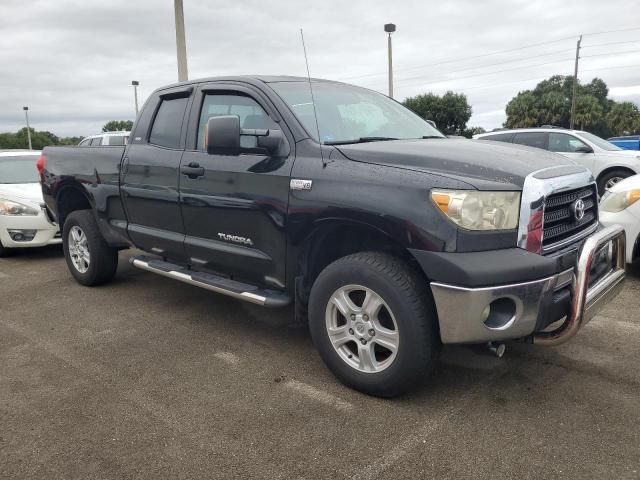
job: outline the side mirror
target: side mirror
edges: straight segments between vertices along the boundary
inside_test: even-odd
[[[204,138],[204,145],[208,154],[240,155],[240,121],[238,116],[228,115],[230,116],[218,116],[209,118],[207,122]]]
[[[279,150],[283,140],[283,135],[280,130],[272,129],[241,129],[239,117],[233,115],[212,117],[207,121],[204,139],[204,144],[207,154],[238,155],[243,151],[249,151],[256,152],[256,148],[273,154]],[[256,137],[256,147],[252,149],[246,148],[242,149],[240,140],[241,136],[251,136]]]
[[[578,153],[594,153],[593,149],[591,147],[585,146],[581,146],[577,148],[576,148],[575,152]]]

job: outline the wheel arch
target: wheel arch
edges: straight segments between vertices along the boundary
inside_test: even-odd
[[[608,174],[615,171],[624,171],[630,173],[630,175],[636,175],[636,173],[631,167],[622,165],[609,165],[599,173],[596,180],[599,184],[603,177]]]
[[[320,220],[302,243],[296,256],[295,272],[296,303],[301,302],[306,306],[312,285],[322,270],[337,259],[354,253],[366,251],[376,251],[390,254],[403,260],[413,268],[428,282],[426,275],[407,247],[387,232],[376,226],[358,220],[342,218]]]
[[[61,229],[64,225],[64,223],[69,214],[78,210],[92,209],[94,206],[93,202],[83,189],[79,186],[74,184],[68,184],[61,188],[56,198],[57,221]]]

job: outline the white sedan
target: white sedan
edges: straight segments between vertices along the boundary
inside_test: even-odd
[[[640,175],[636,175],[618,182],[605,193],[600,202],[600,222],[606,226],[617,224],[621,225],[624,229],[626,234],[626,239],[627,263],[631,263],[640,258]]]
[[[46,209],[44,205],[36,164],[40,151],[5,150],[0,152],[0,257],[4,256],[13,248],[36,247],[62,243],[59,229]]]

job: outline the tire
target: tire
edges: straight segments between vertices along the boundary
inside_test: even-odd
[[[118,250],[108,246],[101,234],[92,211],[88,210],[79,210],[71,213],[65,221],[63,231],[63,248],[65,257],[69,270],[78,283],[87,286],[93,286],[105,283],[112,279],[116,272],[118,263]]]
[[[309,326],[312,339],[326,365],[343,384],[367,394],[383,397],[393,397],[403,394],[423,383],[435,365],[439,348],[439,339],[435,309],[427,284],[402,261],[390,255],[376,252],[361,252],[344,257],[327,266],[319,275],[312,288],[309,304]],[[378,310],[370,307],[383,301]],[[353,311],[354,319],[343,313]],[[352,303],[342,301],[347,295]],[[395,349],[383,347],[395,344]],[[365,312],[371,313],[368,319]]]
[[[634,174],[629,171],[625,170],[613,170],[601,176],[598,180],[598,193],[600,197],[605,193],[606,189],[611,187],[614,184]]]

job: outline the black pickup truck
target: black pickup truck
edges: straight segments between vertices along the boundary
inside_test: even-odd
[[[346,385],[374,395],[394,397],[427,378],[441,344],[483,344],[517,340],[552,346],[566,341],[623,287],[625,238],[620,228],[599,226],[596,184],[590,172],[553,153],[496,142],[449,139],[398,103],[379,93],[337,82],[289,77],[224,77],[185,82],[156,90],[148,99],[135,124],[127,147],[47,147],[38,163],[45,201],[63,229],[64,250],[69,270],[79,283],[90,286],[108,282],[116,272],[119,249],[135,247],[147,253],[130,258],[135,267],[266,307],[281,307],[295,302],[296,317],[308,322],[311,335],[325,363]]]

